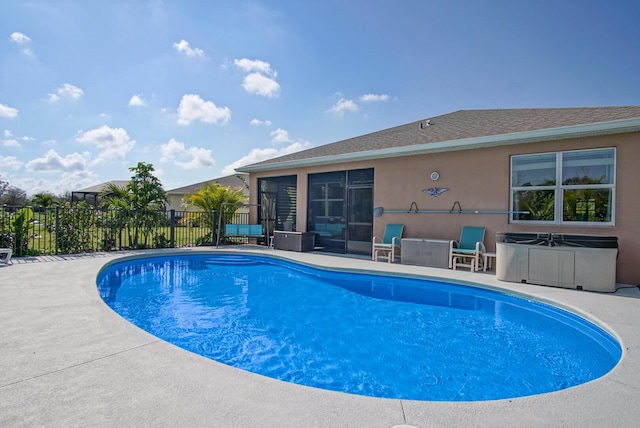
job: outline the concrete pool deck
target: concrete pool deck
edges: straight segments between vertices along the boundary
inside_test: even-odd
[[[606,376],[583,385],[552,393],[514,399],[478,402],[431,402],[372,398],[316,389],[283,382],[235,369],[175,347],[149,334],[121,318],[102,301],[96,288],[96,275],[106,263],[131,254],[164,254],[180,252],[223,251],[208,248],[14,259],[14,265],[0,265],[0,427],[38,426],[57,427],[83,426],[224,427],[390,427],[401,424],[419,427],[483,426],[570,427],[636,427],[640,418],[640,294],[637,287],[621,290],[614,295],[497,281],[493,274],[419,267],[311,253],[298,253],[242,247],[239,251],[256,251],[322,266],[453,278],[526,294],[567,307],[609,329],[620,341],[624,351],[621,362]]]

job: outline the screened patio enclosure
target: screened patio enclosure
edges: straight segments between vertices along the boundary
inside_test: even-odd
[[[370,255],[373,226],[373,189],[374,169],[369,169],[328,172],[309,175],[308,188],[307,231],[316,233],[316,246],[321,247],[323,251],[339,253],[362,254]]]
[[[304,213],[303,207],[297,207],[297,175],[264,178],[258,179],[259,197],[262,207],[258,214],[261,222],[265,217],[270,219],[270,235],[275,230],[309,232],[315,234],[316,250],[337,253],[344,253],[370,255],[373,226],[373,192],[374,172],[373,168],[309,174],[307,186],[307,204],[306,209],[307,225],[306,230],[299,230],[297,219],[298,212]]]
[[[289,176],[271,177],[258,180],[259,196],[259,201],[261,201],[261,208],[258,212],[259,222],[267,221],[267,228],[270,236],[272,236],[274,230],[292,231],[296,231],[297,188],[297,176],[293,175]]]

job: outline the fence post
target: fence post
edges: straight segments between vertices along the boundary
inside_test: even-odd
[[[170,212],[170,230],[169,247],[171,248],[175,248],[175,209],[171,209]]]
[[[118,247],[121,251],[122,249],[122,222],[122,210],[123,209],[119,208],[117,209],[118,215]]]
[[[212,214],[211,219],[212,217],[211,232],[211,245],[213,245],[217,242],[216,223],[216,210],[212,210]]]
[[[55,235],[55,252],[56,256],[58,254],[59,240],[59,207],[57,204],[56,206],[55,223],[54,227]]]
[[[45,207],[44,210],[44,223],[45,227],[49,227],[49,221],[51,214],[50,215],[51,208],[49,207]],[[49,242],[49,246],[51,243],[51,233],[48,233],[44,235],[43,234],[42,238],[44,245],[45,250],[47,247],[47,236],[48,234]]]

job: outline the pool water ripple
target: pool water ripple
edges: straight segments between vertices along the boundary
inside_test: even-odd
[[[517,397],[554,391],[581,384],[605,375],[621,358],[621,347],[608,333],[584,319],[557,308],[484,289],[449,283],[408,278],[338,272],[308,267],[264,256],[215,254],[147,258],[120,262],[107,267],[98,277],[98,287],[105,302],[126,319],[162,339],[188,350],[228,365],[289,382],[350,393],[380,397],[444,401],[475,401]]]

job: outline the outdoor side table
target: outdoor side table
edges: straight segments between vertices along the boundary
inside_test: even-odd
[[[494,252],[487,252],[483,253],[483,271],[487,272],[487,266],[489,270],[492,270],[492,262],[496,257],[496,253]]]

